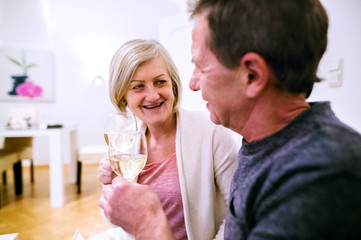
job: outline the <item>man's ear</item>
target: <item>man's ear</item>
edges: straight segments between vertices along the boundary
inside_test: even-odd
[[[245,54],[242,58],[240,63],[243,69],[246,71],[247,83],[246,95],[250,98],[254,98],[258,96],[262,91],[266,87],[270,80],[270,70],[264,59],[260,55],[256,53],[251,52]]]

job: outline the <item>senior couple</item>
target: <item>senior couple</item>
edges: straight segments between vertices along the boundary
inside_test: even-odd
[[[124,43],[113,57],[110,68],[110,99],[119,111],[130,110],[145,123],[148,148],[148,160],[136,183],[128,182],[112,173],[108,160],[104,159],[99,163],[98,178],[104,184],[99,204],[107,220],[117,227],[93,237],[94,239],[245,239],[361,239],[361,135],[339,120],[332,111],[329,102],[309,102],[305,99],[311,94],[314,83],[321,81],[316,75],[319,62],[327,46],[328,16],[319,0],[199,0],[190,7],[191,17],[195,20],[192,35],[192,60],[195,66],[188,86],[195,91],[201,90],[211,116],[195,112],[189,112],[179,108],[182,87],[175,65],[167,52],[158,42],[151,40],[134,40]],[[243,138],[240,150],[233,132],[240,134]]]

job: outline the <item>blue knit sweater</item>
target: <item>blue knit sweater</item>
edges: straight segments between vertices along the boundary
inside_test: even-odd
[[[231,186],[230,207],[226,220],[225,233],[225,239],[253,239],[306,239],[328,240],[337,239],[361,239],[361,135],[340,121],[333,113],[328,102],[311,103],[311,108],[303,112],[293,121],[281,130],[271,136],[255,142],[249,143],[244,140],[238,157],[239,163]]]

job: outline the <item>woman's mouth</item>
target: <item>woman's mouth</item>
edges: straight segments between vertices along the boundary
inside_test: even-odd
[[[161,103],[154,105],[143,105],[142,107],[146,109],[153,109],[158,107],[162,105],[163,103],[162,101]]]

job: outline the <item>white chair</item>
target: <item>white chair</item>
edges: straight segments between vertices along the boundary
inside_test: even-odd
[[[81,179],[82,165],[85,164],[97,164],[107,153],[107,145],[91,145],[87,146],[83,146],[78,149],[77,164],[77,192],[81,194]]]

